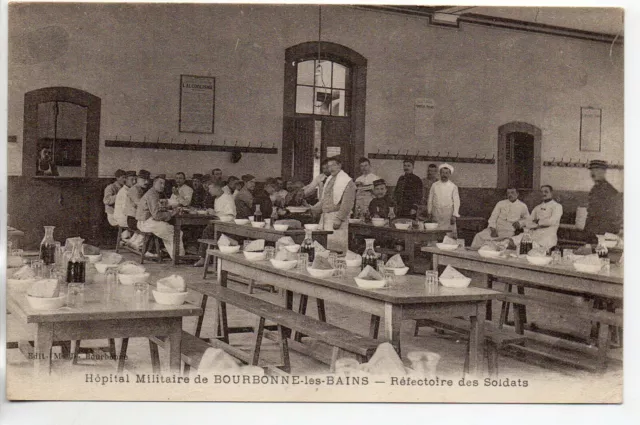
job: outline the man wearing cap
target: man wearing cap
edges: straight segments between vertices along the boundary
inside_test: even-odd
[[[250,174],[246,174],[241,177],[241,179],[244,185],[238,192],[238,193],[235,197],[235,202],[237,214],[236,213],[237,218],[245,219],[254,214],[254,201],[253,192],[255,188],[255,177]]]
[[[228,177],[226,185],[223,187],[223,191],[226,193],[231,195],[235,197],[237,195],[236,184],[240,179],[233,175]]]
[[[303,190],[306,197],[310,197],[315,192],[319,201],[321,197],[323,192],[323,186],[326,180],[331,173],[328,164],[329,158],[325,158],[321,163],[321,173],[313,179],[313,181],[304,187]]]
[[[126,176],[126,172],[122,169],[118,169],[115,173],[116,180],[110,184],[104,189],[103,202],[105,206],[105,211],[107,215],[107,219],[111,226],[117,227],[118,223],[113,216],[116,197],[119,191],[123,187],[125,180]]]
[[[592,160],[589,164],[590,174],[594,184],[589,193],[586,224],[583,230],[588,234],[589,242],[597,242],[596,235],[602,235],[607,232],[614,233],[618,233],[622,227],[623,223],[623,203],[622,196],[606,179],[606,173],[608,166],[607,162],[602,160]]]
[[[138,172],[135,185],[130,188],[127,192],[127,199],[125,203],[125,213],[127,216],[127,226],[130,231],[136,233],[129,239],[128,243],[137,249],[141,249],[143,238],[141,234],[137,232],[137,221],[135,217],[140,200],[147,190],[150,180],[150,172],[146,170],[142,169]]]
[[[170,206],[175,207],[181,206],[185,207],[190,206],[193,194],[193,189],[186,184],[186,175],[182,172],[178,172],[175,177],[175,181],[176,185],[172,189],[172,194],[168,202]]]
[[[413,173],[414,163],[413,159],[404,159],[403,166],[404,175],[400,176],[397,182],[394,193],[394,199],[398,208],[397,217],[411,218],[415,218],[422,196],[423,187],[421,179]]]
[[[133,187],[136,183],[136,171],[126,171],[125,178],[125,182],[122,188],[118,192],[115,199],[113,216],[119,226],[124,228],[128,227],[126,210],[127,204],[128,193],[131,187]],[[122,234],[122,238],[126,240],[132,235],[126,230]]]
[[[521,221],[527,220],[529,216],[528,208],[525,203],[518,199],[519,194],[515,186],[507,189],[506,193],[507,199],[499,201],[495,206],[488,221],[488,227],[475,235],[470,248],[478,249],[488,242],[493,241],[503,241],[515,235],[515,232],[522,229],[521,225]]]
[[[337,157],[328,158],[327,164],[330,171],[330,175],[325,182],[321,199],[314,207],[314,209],[323,211],[319,223],[322,229],[334,232],[328,235],[327,244],[327,249],[344,253],[348,250],[348,217],[355,203],[356,189],[355,184],[350,176],[342,170],[342,161]]]
[[[391,208],[395,208],[395,203],[387,194],[387,187],[384,179],[378,179],[373,182],[373,193],[374,199],[372,199],[368,206],[369,211],[371,218],[389,218],[391,221],[395,216],[390,216]]]
[[[206,190],[202,183],[202,174],[193,174],[192,179],[192,184],[193,192],[191,200],[191,206],[197,208],[203,208],[206,206],[204,205],[207,191]]]
[[[458,187],[449,179],[455,169],[450,165],[445,163],[439,166],[440,180],[433,183],[430,189],[427,205],[427,212],[430,220],[436,222],[441,226],[454,226],[453,231],[454,236],[457,233],[455,228],[456,220],[459,215],[460,201]]]
[[[145,232],[152,233],[162,240],[171,258],[173,258],[173,248],[174,226],[168,223],[177,213],[177,209],[168,210],[162,207],[160,200],[160,194],[164,192],[165,179],[158,176],[154,179],[152,187],[145,193],[141,199],[136,212],[137,226],[140,231]],[[181,234],[179,240],[179,255],[184,256],[184,248]]]
[[[370,203],[374,197],[373,193],[374,187],[373,182],[380,179],[380,178],[371,172],[371,167],[370,160],[362,156],[359,161],[361,175],[356,178],[355,182],[357,190],[356,195],[356,209],[363,211],[368,209]]]

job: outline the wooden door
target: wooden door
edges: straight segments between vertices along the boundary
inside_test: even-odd
[[[313,162],[314,130],[314,119],[306,117],[285,117],[285,143],[290,147],[290,158],[283,158],[283,176],[309,183],[313,178]]]
[[[351,120],[347,118],[327,118],[323,117],[322,124],[321,161],[330,156],[339,156],[343,163],[342,169],[353,177],[354,175],[354,146],[352,138],[351,125]]]

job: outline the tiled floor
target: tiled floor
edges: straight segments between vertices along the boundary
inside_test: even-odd
[[[539,366],[529,359],[520,360],[510,357],[500,356],[500,376],[517,376],[524,379],[569,380],[619,390],[622,385],[622,366],[620,361],[612,360],[607,372],[599,375],[574,369],[566,366],[547,364]],[[461,377],[466,343],[452,334],[439,334],[428,328],[423,328],[417,337],[413,337],[414,321],[406,321],[402,327],[403,354],[416,350],[425,350],[440,353],[442,358],[438,366],[438,376]],[[366,314],[340,306],[328,304],[326,308],[328,321],[363,334],[368,334],[369,318]],[[115,363],[81,360],[76,366],[67,361],[55,360],[53,367],[53,376],[65,376],[70,373],[115,373]],[[126,366],[128,371],[139,373],[151,372],[148,341],[142,338],[132,338],[129,344]],[[588,333],[589,325],[569,318],[551,316],[542,311],[528,310],[529,320],[582,334]],[[174,268],[166,262],[162,264],[144,263],[151,276],[152,281],[171,274],[181,274],[186,280],[202,278],[202,269],[184,265]],[[8,372],[10,379],[28,379],[31,372],[30,362],[16,349],[7,351]],[[328,372],[327,366],[308,357],[291,352],[292,371],[297,374],[319,374]],[[230,306],[228,310],[230,326],[254,326],[255,316]],[[265,358],[277,361],[278,353],[273,342],[265,340],[263,351]],[[251,334],[236,334],[231,336],[232,343],[247,347],[251,342]],[[281,295],[257,290],[255,296],[281,304]],[[211,314],[206,313],[202,336],[212,336]],[[196,318],[185,318],[184,329],[194,333]],[[106,346],[106,341],[84,341],[83,346]],[[230,287],[246,292],[247,286],[232,282]],[[199,305],[200,297],[193,292],[189,300]],[[102,277],[93,270],[89,277],[98,280]],[[308,311],[315,312],[314,300],[310,300]],[[613,350],[612,357],[620,356],[620,350]],[[9,319],[9,335],[15,332]],[[133,259],[133,255],[124,253],[125,259]],[[162,362],[167,360],[161,351]]]

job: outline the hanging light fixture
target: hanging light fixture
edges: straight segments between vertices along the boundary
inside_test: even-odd
[[[318,48],[318,55],[316,63],[315,72],[315,79],[316,81],[315,86],[325,88],[326,86],[323,77],[323,69],[321,63],[321,45],[322,23],[322,17],[321,4],[318,7],[318,40],[317,44]],[[324,101],[318,99],[317,93],[314,102],[316,107],[320,107],[323,105]]]

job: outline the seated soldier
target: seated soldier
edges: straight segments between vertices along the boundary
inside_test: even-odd
[[[563,212],[563,206],[553,199],[553,188],[549,185],[541,185],[542,203],[534,208],[529,218],[525,220],[520,220],[520,225],[529,231],[531,237],[535,248],[536,245],[548,250],[557,245],[557,232]],[[522,238],[522,234],[510,238],[513,242],[513,247],[518,247]]]
[[[373,182],[373,194],[374,198],[369,202],[369,212],[372,218],[388,218],[392,220],[395,216],[393,209],[395,209],[395,203],[387,194],[387,187],[384,179],[378,179]]]
[[[507,188],[507,199],[499,201],[494,208],[488,222],[488,228],[476,234],[472,243],[471,248],[477,249],[481,248],[484,244],[490,241],[503,241],[514,236],[516,232],[522,229],[520,221],[528,219],[529,215],[527,205],[518,199],[518,192],[516,188]]]

